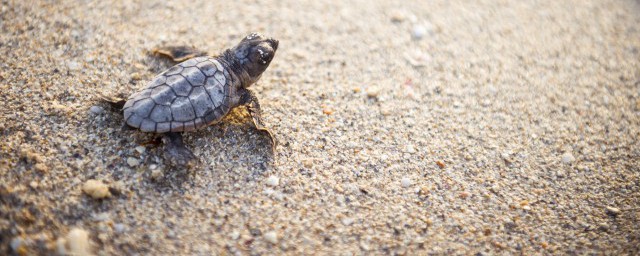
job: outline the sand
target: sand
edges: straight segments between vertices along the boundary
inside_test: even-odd
[[[396,1],[146,1],[138,3],[99,1],[81,2],[1,1],[0,18],[0,254],[50,254],[88,250],[97,255],[330,254],[639,254],[640,248],[640,2],[636,1]],[[253,30],[281,40],[274,62],[253,89],[261,100],[266,125],[272,129],[280,143],[275,154],[271,154],[268,138],[254,129],[245,110],[235,111],[221,124],[186,135],[186,143],[203,163],[196,169],[175,169],[164,164],[161,145],[154,143],[154,135],[122,129],[122,117],[99,100],[99,95],[128,95],[142,88],[163,66],[147,53],[156,46],[185,44],[214,53],[232,46]],[[96,199],[82,191],[88,181],[109,188]]]

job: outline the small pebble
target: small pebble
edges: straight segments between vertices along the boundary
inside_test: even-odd
[[[618,215],[621,211],[619,208],[607,206],[606,208],[607,212],[608,212],[614,215]]]
[[[141,154],[145,152],[146,148],[143,146],[139,146],[135,147],[135,150],[139,153]]]
[[[411,154],[416,152],[416,151],[413,145],[407,145],[406,147],[406,151],[407,153],[411,153]]]
[[[153,169],[152,171],[151,169],[151,178],[155,179],[156,180],[157,180],[162,177],[163,173],[162,170],[157,169]]]
[[[58,255],[68,255],[66,251],[66,246],[67,242],[65,238],[61,237],[56,240],[56,250]]]
[[[101,213],[93,215],[93,220],[98,222],[105,221],[110,219],[110,217],[109,213],[105,212]]]
[[[104,112],[104,109],[102,107],[98,106],[91,106],[93,107],[89,107],[91,108],[89,109],[91,113],[96,115],[100,114]]]
[[[395,23],[399,23],[404,21],[406,18],[406,16],[402,13],[398,11],[393,11],[390,16],[391,16],[391,21]]]
[[[340,221],[344,224],[343,225],[347,226],[351,225],[354,221],[354,219],[350,218],[344,218]]]
[[[141,75],[137,72],[135,72],[131,74],[131,79],[134,80],[141,80]]]
[[[568,152],[562,155],[562,162],[566,164],[569,164],[575,161],[575,157],[570,153]]]
[[[133,157],[129,157],[127,160],[127,164],[131,167],[134,167],[140,164],[139,160]]]
[[[80,65],[79,63],[75,61],[70,61],[72,62],[67,63],[67,67],[71,70],[76,70],[80,69]]]
[[[107,185],[105,185],[102,181],[96,180],[91,179],[86,181],[82,188],[83,192],[87,194],[93,198],[96,199],[106,198],[111,196],[110,192]]]
[[[273,244],[277,243],[278,241],[277,233],[274,231],[270,231],[264,234],[264,236],[265,240]]]
[[[125,225],[121,223],[118,223],[113,225],[114,231],[117,233],[122,233],[126,230],[126,226]]]
[[[377,87],[373,86],[375,87],[369,87],[366,89],[366,93],[369,98],[377,98],[379,95],[381,90]]]
[[[603,222],[599,224],[599,229],[600,229],[605,231],[609,229],[609,225],[606,223]]]
[[[236,231],[234,231],[230,234],[230,238],[233,240],[237,240],[240,236],[240,232]]]
[[[49,169],[44,163],[39,163],[34,166],[35,170],[41,173],[46,173],[50,170]]]
[[[427,30],[425,26],[421,25],[417,24],[419,25],[415,25],[412,30],[412,35],[413,39],[419,40],[423,38],[427,33]]]
[[[70,255],[90,255],[91,253],[90,251],[89,236],[88,232],[84,230],[77,228],[73,228],[69,233],[67,237],[68,244]]]
[[[272,176],[274,175],[267,177],[266,183],[268,186],[272,186],[272,187],[280,185],[279,184],[279,178],[276,176]]]
[[[18,252],[18,251],[23,244],[23,242],[22,238],[18,237],[16,237],[12,239],[10,243],[10,247],[14,252]]]
[[[306,168],[310,168],[313,167],[313,159],[304,159],[302,162],[304,167]]]
[[[412,182],[409,178],[405,177],[401,179],[401,183],[402,187],[405,187],[406,188],[411,186],[412,184]]]

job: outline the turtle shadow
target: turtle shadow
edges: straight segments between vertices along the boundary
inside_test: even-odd
[[[247,119],[231,114],[230,119],[240,118],[245,121],[238,123],[224,118],[220,123],[212,125],[207,129],[196,131],[185,137],[185,144],[191,149],[202,148],[196,155],[197,159],[195,164],[187,167],[172,166],[165,164],[162,178],[153,181],[159,191],[170,190],[182,193],[189,190],[185,187],[196,187],[201,177],[206,180],[219,179],[215,176],[226,175],[235,175],[240,174],[241,176],[236,178],[240,183],[245,182],[257,181],[263,178],[265,174],[276,167],[276,154],[271,151],[270,141],[268,137],[262,135],[250,125],[246,123]],[[158,153],[161,157],[162,146],[160,146]],[[231,177],[220,178],[228,181]],[[240,169],[239,173],[236,169]]]
[[[239,107],[232,110],[216,124],[210,125],[208,128],[189,133],[190,137],[185,140],[185,142],[195,148],[203,148],[207,151],[201,155],[209,154],[213,156],[227,153],[230,155],[234,155],[242,156],[243,159],[262,159],[257,161],[255,165],[262,165],[274,163],[277,156],[277,151],[275,151],[267,134],[256,129],[252,123],[251,118],[244,107]]]

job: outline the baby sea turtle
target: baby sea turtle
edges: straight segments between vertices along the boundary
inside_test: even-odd
[[[179,63],[158,75],[142,90],[131,95],[123,105],[124,118],[127,125],[145,132],[164,134],[162,140],[165,145],[165,157],[171,163],[181,165],[189,163],[195,157],[191,151],[184,146],[181,133],[197,130],[220,121],[232,108],[246,106],[257,129],[266,132],[270,137],[273,147],[275,147],[275,140],[272,134],[265,126],[261,118],[260,105],[255,95],[248,87],[256,82],[269,65],[273,58],[278,46],[278,40],[267,38],[255,32],[240,40],[240,44],[214,57],[202,55],[207,54],[188,47],[167,47],[154,50],[157,54],[165,55]]]

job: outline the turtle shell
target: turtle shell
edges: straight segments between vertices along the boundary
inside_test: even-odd
[[[143,90],[133,94],[128,99],[123,108],[125,121],[128,125],[146,132],[152,132],[159,133],[192,131],[215,122],[222,118],[229,111],[229,75],[219,61],[211,57],[196,57],[178,64],[156,76]]]

